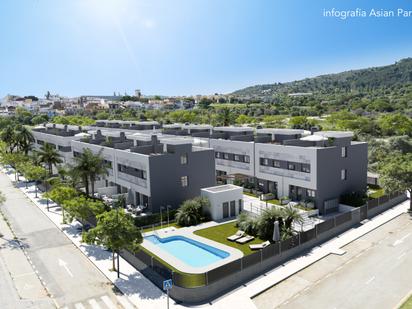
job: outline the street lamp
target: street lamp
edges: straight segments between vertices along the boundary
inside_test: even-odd
[[[162,205],[160,208],[160,224],[162,230],[162,211],[164,208]]]
[[[167,210],[167,216],[168,228],[170,224],[169,221],[169,208],[171,208],[170,204],[169,206],[168,204],[166,208]]]

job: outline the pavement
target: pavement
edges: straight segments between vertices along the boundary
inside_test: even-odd
[[[58,307],[79,308],[91,307],[96,308],[130,308],[134,307],[127,299],[113,288],[112,284],[90,261],[85,255],[81,253],[63,233],[18,189],[14,187],[7,176],[0,173],[0,187],[6,198],[5,204],[0,208],[9,221],[15,235],[20,241],[21,247],[9,252],[2,247],[1,254],[5,268],[12,274],[14,286],[21,298],[35,299],[48,297],[52,308]],[[2,232],[9,241],[11,236],[4,233],[2,228]],[[52,213],[56,212],[56,208],[52,207]],[[1,297],[0,305],[5,298]],[[12,303],[10,308],[16,308]],[[128,304],[123,307],[122,302]],[[24,184],[20,184],[24,189]]]
[[[410,278],[410,269],[412,265],[412,258],[411,254],[412,248],[412,219],[410,214],[403,214],[342,248],[346,253],[342,255],[329,255],[323,259],[283,281],[277,285],[257,296],[253,300],[257,308],[341,308],[345,309],[366,308],[397,308],[401,301],[412,289],[412,282]]]
[[[409,201],[405,201],[395,207],[355,228],[354,228],[323,244],[314,248],[305,254],[289,261],[282,265],[247,283],[225,295],[211,302],[198,307],[228,308],[233,307],[240,309],[256,308],[256,303],[251,299],[298,272],[331,254],[340,254],[345,253],[341,248],[381,226],[387,222],[407,212]],[[124,260],[120,259],[121,278],[117,279],[116,274],[110,271],[111,265],[111,253],[98,246],[92,246],[81,243],[81,237],[78,228],[80,223],[61,224],[61,212],[56,204],[52,204],[52,211],[48,212],[43,199],[34,197],[34,187],[30,186],[26,191],[23,184],[19,182],[20,189],[37,207],[44,214],[43,218],[63,232],[61,235],[65,235],[67,241],[71,241],[77,249],[81,251],[96,267],[100,272],[120,290],[127,297],[127,301],[140,308],[148,309],[166,307],[166,295],[139,272]],[[38,225],[37,220],[30,219],[31,215],[25,215],[26,208],[21,216],[26,218],[26,225]],[[55,237],[49,236],[47,232],[43,232],[42,239],[38,244],[45,246],[44,239],[53,241]],[[186,308],[188,307],[171,301],[170,308]],[[0,175],[0,187],[7,185],[6,177]],[[5,170],[8,174],[8,186],[14,178],[12,172]],[[69,273],[62,262],[59,267],[62,274]],[[42,259],[52,259],[54,258],[43,254]],[[68,268],[73,266],[66,261],[62,259]],[[81,265],[76,272],[82,270],[85,265]],[[50,253],[58,255],[61,251]],[[31,208],[36,209],[32,203]]]

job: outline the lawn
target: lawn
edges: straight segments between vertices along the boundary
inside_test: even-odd
[[[259,244],[265,241],[257,237],[253,240],[245,244],[240,244],[227,240],[227,237],[236,233],[239,229],[235,226],[235,222],[231,222],[229,223],[222,224],[215,226],[195,231],[194,234],[199,236],[204,237],[223,244],[234,248],[238,249],[244,253],[244,255],[248,255],[254,252],[249,248],[249,244]]]
[[[412,309],[412,296],[410,296],[400,307],[399,309]]]

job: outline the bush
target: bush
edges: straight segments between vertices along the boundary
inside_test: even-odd
[[[176,216],[176,220],[178,225],[183,226],[187,226],[196,225],[201,222],[202,216],[202,206],[201,204],[198,200],[194,199],[193,200],[189,200],[185,201],[177,211]]]
[[[135,221],[135,225],[138,227],[148,226],[154,224],[160,223],[160,213],[155,213],[157,214],[147,215],[149,216],[136,217],[134,221]],[[176,214],[177,210],[175,209],[173,210],[169,210],[169,218],[174,218]],[[167,216],[166,212],[163,212],[162,219],[163,221],[167,220]]]
[[[279,230],[281,231],[283,227],[284,223],[283,216],[283,212],[276,207],[272,207],[270,208],[265,210],[260,216],[258,222],[258,234],[261,239],[263,239],[267,240],[272,239],[274,231],[274,222],[277,221],[279,222]]]
[[[248,234],[256,236],[257,235],[258,227],[258,222],[257,218],[256,218],[249,216],[245,213],[241,213],[238,217],[236,224],[237,227]]]
[[[340,201],[339,202],[343,204],[355,207],[359,207],[365,205],[367,198],[367,196],[362,192],[352,192],[343,195],[340,197]]]

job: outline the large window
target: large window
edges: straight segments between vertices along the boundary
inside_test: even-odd
[[[310,165],[308,164],[302,164],[301,169],[301,171],[306,173],[310,173]]]
[[[307,189],[307,192],[306,193],[308,197],[313,197],[314,199],[315,195],[315,191],[313,190]]]
[[[342,147],[341,150],[341,157],[346,158],[347,156],[347,147]]]
[[[227,153],[223,153],[223,157],[225,160],[229,160],[229,154]]]
[[[188,162],[188,155],[186,154],[182,154],[180,157],[181,166],[182,165],[186,165]]]
[[[341,172],[341,180],[346,180],[347,178],[347,170],[346,169],[342,169]]]
[[[215,152],[215,158],[221,158],[221,152]]]
[[[291,163],[288,163],[288,169],[291,170],[295,170],[296,169],[295,164]]]
[[[266,166],[270,165],[269,164],[269,159],[265,158],[261,158],[261,165]]]
[[[236,154],[234,156],[234,161],[240,161],[240,156]]]
[[[273,167],[280,168],[281,164],[280,165],[280,161],[276,160],[273,160]]]
[[[182,176],[181,179],[181,186],[183,187],[187,187],[188,185],[188,177],[186,176]]]
[[[250,163],[250,157],[247,155],[245,155],[244,158],[244,162],[246,163]]]

